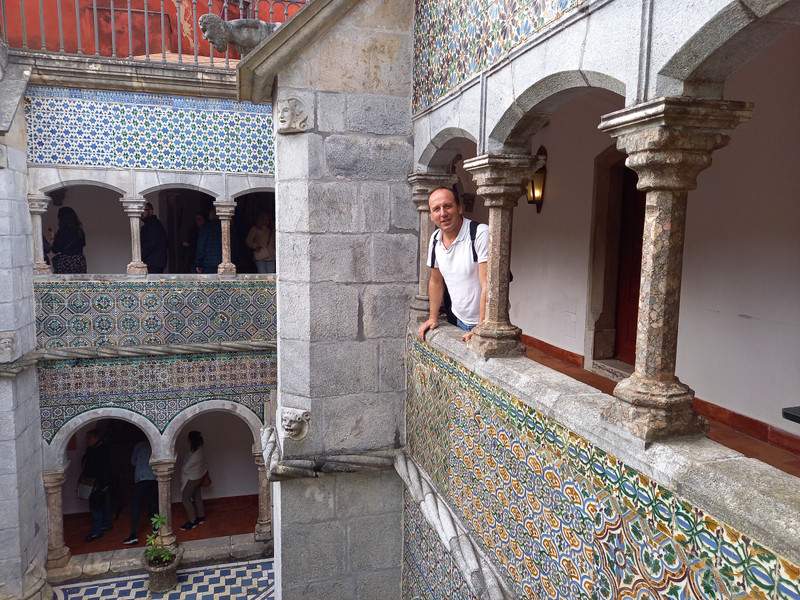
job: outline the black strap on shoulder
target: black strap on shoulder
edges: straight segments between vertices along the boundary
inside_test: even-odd
[[[477,221],[471,220],[469,226],[470,230],[471,248],[472,248],[473,262],[478,263],[478,258],[477,253],[475,247],[475,243],[476,235],[479,223]]]
[[[430,250],[431,254],[430,265],[431,263],[431,268],[434,268],[436,263],[435,256],[435,249],[437,242],[438,229],[434,234],[433,237]]]

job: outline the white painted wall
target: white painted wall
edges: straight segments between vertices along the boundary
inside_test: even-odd
[[[583,354],[586,311],[594,168],[594,158],[614,143],[608,135],[597,130],[601,115],[623,108],[623,99],[611,92],[597,91],[572,101],[554,114],[550,122],[532,140],[531,146],[534,152],[543,144],[548,154],[544,204],[540,214],[522,198],[514,212],[511,269],[515,279],[510,285],[511,322],[522,328],[524,333],[571,352]]]
[[[74,208],[83,226],[86,236],[86,246],[83,251],[87,261],[88,273],[99,274],[124,274],[131,259],[131,250],[129,218],[124,212],[117,193],[98,186],[68,186],[63,205]],[[57,213],[59,208],[50,202],[47,213],[43,216],[43,231],[50,227],[56,232],[58,227]]]
[[[726,85],[726,99],[754,101],[756,111],[752,120],[739,126],[733,133],[730,145],[714,153],[712,166],[699,177],[697,190],[690,193],[687,220],[677,375],[703,399],[800,435],[800,426],[781,418],[780,408],[800,405],[800,168],[800,113],[796,105],[800,90],[800,33],[779,42],[730,77]]]

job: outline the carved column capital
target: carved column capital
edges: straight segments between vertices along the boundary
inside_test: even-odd
[[[141,217],[146,201],[143,197],[127,197],[123,196],[120,199],[124,211],[129,217],[138,219]]]
[[[51,198],[45,194],[28,194],[28,201],[30,213],[36,215],[42,215],[46,213],[50,202],[51,202]]]
[[[443,172],[428,172],[424,173],[413,173],[409,174],[407,179],[411,185],[412,193],[412,201],[419,212],[429,212],[428,198],[433,190],[439,187],[450,187],[456,183],[458,179],[457,175]]]
[[[544,158],[530,155],[483,155],[464,162],[464,167],[473,177],[477,185],[477,194],[483,198],[484,205],[491,209],[493,207],[510,209],[514,207],[524,192],[526,184],[532,179],[534,174],[544,164]]]
[[[697,175],[711,164],[711,152],[730,143],[729,133],[737,126],[752,116],[753,104],[745,102],[707,100],[678,97],[674,98],[662,98],[602,116],[599,128],[617,139],[617,147],[628,154],[626,165],[639,175],[638,188],[643,191],[659,190],[688,191],[695,188]]]

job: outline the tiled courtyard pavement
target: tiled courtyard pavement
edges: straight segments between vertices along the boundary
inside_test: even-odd
[[[259,559],[183,569],[179,570],[177,588],[165,594],[150,594],[147,589],[149,577],[145,574],[123,576],[88,582],[79,582],[54,586],[56,600],[144,599],[149,598],[161,600],[209,600],[216,599],[237,600],[272,600],[274,596],[274,576],[272,559]]]

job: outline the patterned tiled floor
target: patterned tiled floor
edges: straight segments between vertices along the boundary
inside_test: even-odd
[[[172,591],[164,594],[148,594],[148,578],[146,574],[113,578],[96,581],[66,584],[54,587],[56,600],[142,599],[151,598],[161,600],[210,600],[214,599],[239,600],[272,600],[274,596],[274,575],[272,558],[181,569],[178,575],[178,587]]]

